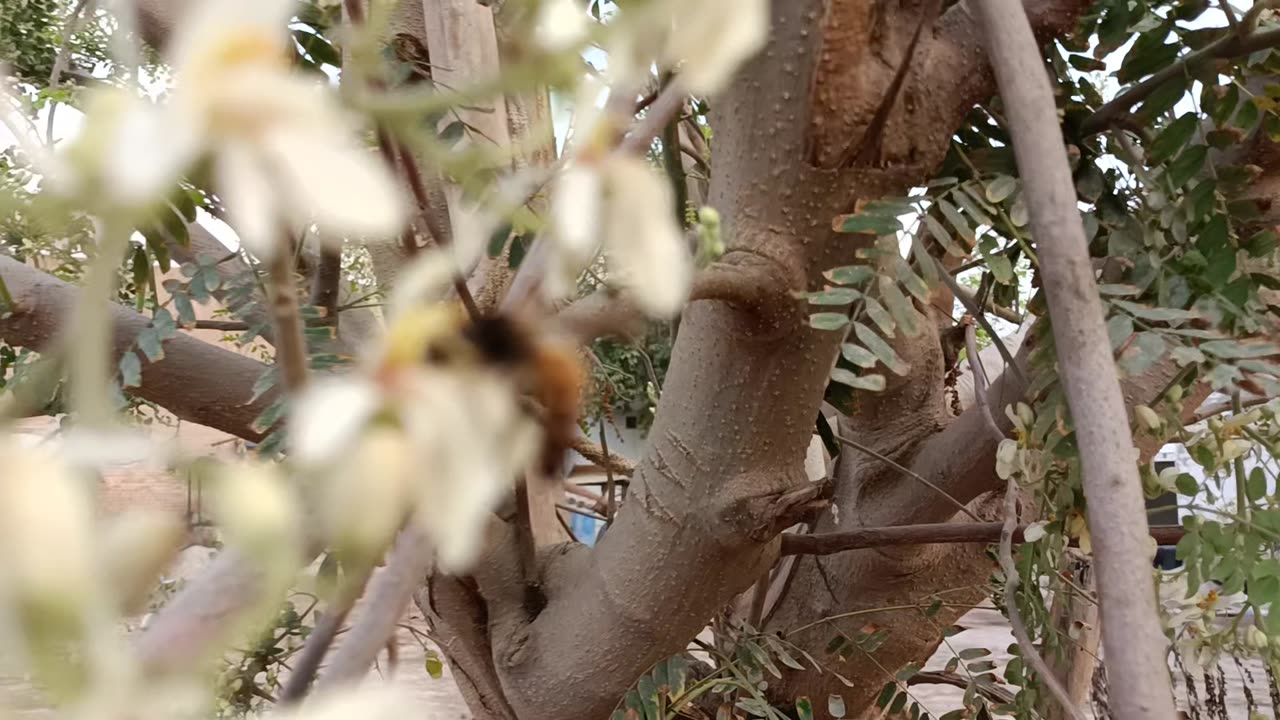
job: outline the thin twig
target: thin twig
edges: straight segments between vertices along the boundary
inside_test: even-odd
[[[577,436],[570,442],[570,449],[576,452],[591,463],[614,473],[631,477],[635,472],[635,466],[633,462],[619,455],[608,452],[598,445],[592,442],[587,437]]]
[[[605,513],[608,525],[612,523],[615,513],[615,483],[613,470],[610,462],[605,462],[603,466],[606,474],[606,483],[604,490]],[[610,458],[607,442],[607,429],[602,415],[599,422],[601,449],[604,458]]]
[[[970,293],[966,293],[946,268],[937,259],[931,258],[933,262],[937,265],[939,277],[966,309],[984,329],[1008,366],[1012,369],[1022,384],[1027,385],[1027,379],[1020,366],[1008,348],[986,318],[985,314],[977,305],[976,300],[972,298]]]
[[[1015,474],[1008,478],[1004,502],[1005,516],[1002,528],[999,547],[1000,564],[1005,577],[1004,594],[1007,616],[1014,636],[1019,646],[1023,660],[1034,670],[1065,713],[1075,720],[1085,720],[1084,716],[1072,702],[1069,694],[1041,656],[1029,634],[1017,606],[1017,590],[1020,576],[1012,552],[1013,537],[1017,527],[1017,500],[1019,488]]]
[[[300,314],[293,271],[292,256],[280,247],[268,264],[270,287],[270,310],[275,328],[276,362],[282,369],[282,376],[286,390],[291,394],[296,394],[307,384],[308,364],[303,323]]]
[[[781,535],[780,555],[829,555],[859,549],[880,547],[937,544],[994,543],[1000,541],[1003,524],[999,522],[950,522],[882,527],[869,527],[846,531],[813,534],[803,533],[785,533]],[[1187,532],[1180,526],[1155,526],[1150,529],[1150,535],[1160,545],[1176,545]],[[1025,526],[1017,526],[1012,542],[1023,543]]]
[[[833,436],[840,442],[875,458],[885,463],[902,473],[916,480],[948,500],[960,511],[972,519],[981,522],[980,518],[962,503],[934,483],[915,472],[873,449],[846,437],[837,434]]]
[[[65,22],[58,52],[54,62],[48,83],[48,89],[51,93],[59,87],[61,77],[66,68],[72,37],[79,29],[80,24],[92,0],[78,0],[70,15]],[[55,115],[59,103],[55,100],[50,103],[46,124],[46,143],[52,145],[54,141],[53,135]]]

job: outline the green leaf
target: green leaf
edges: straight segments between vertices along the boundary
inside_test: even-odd
[[[898,687],[895,682],[890,682],[885,684],[878,696],[876,702],[876,706],[885,709],[897,693]]]
[[[447,145],[452,146],[462,139],[465,133],[466,126],[464,122],[460,120],[455,120],[447,125],[439,134],[439,140]]]
[[[967,184],[955,190],[950,194],[957,204],[961,206],[973,221],[978,225],[983,226],[990,226],[994,224],[990,217],[987,214],[975,201],[974,196],[967,192],[968,188]]]
[[[1168,166],[1167,176],[1174,187],[1181,187],[1201,172],[1207,157],[1207,145],[1195,145],[1190,147]]]
[[[863,375],[858,375],[844,368],[834,368],[829,379],[856,389],[874,392],[880,392],[884,390],[887,384],[884,376],[879,374]]]
[[[888,708],[888,712],[890,716],[897,715],[905,705],[909,697],[906,691],[898,694]]]
[[[887,368],[899,375],[907,375],[910,371],[910,365],[904,362],[887,342],[864,324],[854,322],[854,332],[857,337],[877,358]]]
[[[846,707],[843,698],[839,695],[835,694],[831,694],[828,699],[828,712],[835,718],[844,718],[846,714]]]
[[[873,297],[867,296],[864,300],[864,308],[868,315],[886,337],[894,338],[896,325],[892,317],[880,302]]]
[[[897,324],[908,337],[915,337],[921,330],[921,316],[912,303],[902,292],[898,285],[893,279],[882,275],[879,280],[879,287],[881,296]]]
[[[1112,304],[1141,319],[1154,322],[1179,323],[1199,318],[1199,314],[1195,312],[1176,308],[1152,307],[1118,299],[1112,300]]]
[[[1008,257],[1003,254],[992,254],[987,257],[987,264],[993,275],[998,283],[1004,285],[1012,285],[1014,282],[1014,272],[1013,267]]]
[[[1016,191],[1018,184],[1015,178],[1005,175],[1000,175],[986,185],[985,190],[986,198],[993,203],[1001,203]]]
[[[1107,322],[1107,330],[1112,350],[1119,348],[1134,333],[1134,322],[1128,315],[1118,314],[1109,318]]]
[[[160,268],[162,273],[168,273],[171,267],[170,256],[169,250],[162,235],[156,228],[150,227],[146,227],[140,229],[148,247]]]
[[[851,288],[832,288],[822,291],[807,293],[806,298],[810,304],[819,305],[833,305],[838,306],[851,304],[861,296],[860,292]]]
[[[505,248],[513,228],[510,223],[505,223],[494,231],[491,235],[487,247],[487,252],[490,257],[496,257],[500,256]]]
[[[1151,165],[1158,165],[1175,156],[1192,138],[1198,126],[1198,114],[1189,112],[1180,116],[1160,133],[1150,144],[1148,148],[1148,160]]]
[[[901,222],[895,217],[870,214],[865,213],[858,214],[842,215],[835,218],[833,222],[833,228],[836,232],[870,234],[881,236],[893,235],[902,230]]]
[[[1154,332],[1142,332],[1137,335],[1134,342],[1128,347],[1122,355],[1119,364],[1124,371],[1131,376],[1140,375],[1145,372],[1163,357],[1167,351],[1167,344],[1162,335]]]
[[[121,374],[121,384],[123,388],[138,387],[141,383],[141,362],[137,354],[132,351],[128,351],[122,357],[119,364],[119,370]]]
[[[1246,484],[1246,496],[1250,501],[1257,502],[1266,496],[1267,486],[1267,479],[1262,467],[1254,467],[1249,473]]]
[[[1252,129],[1258,121],[1260,115],[1258,107],[1252,99],[1246,99],[1240,106],[1238,111],[1232,122],[1234,126],[1246,131]]]
[[[948,222],[950,223],[957,233],[971,245],[975,242],[975,238],[974,233],[968,222],[955,206],[942,197],[937,200],[939,208]]]
[[[1134,285],[1124,284],[1102,284],[1098,286],[1100,294],[1108,296],[1136,296],[1141,294],[1142,290]]]
[[[849,323],[848,316],[842,313],[823,312],[810,315],[810,325],[813,329],[828,331],[837,330],[842,328]]]
[[[920,669],[919,665],[915,663],[908,663],[896,673],[894,677],[900,682],[906,682],[919,673]]]
[[[961,650],[958,654],[962,661],[970,661],[991,655],[991,651],[986,648],[974,647]]]
[[[925,617],[934,617],[939,612],[942,607],[942,601],[940,598],[934,600],[932,604],[924,611]]]
[[[1280,347],[1270,343],[1262,342],[1245,342],[1230,340],[1219,340],[1202,343],[1199,348],[1205,352],[1225,359],[1251,359],[1272,356],[1280,353]]]
[[[924,215],[924,221],[931,236],[945,251],[946,253],[955,257],[962,258],[968,254],[958,246],[954,241],[951,232],[947,230],[938,220],[931,215]]]
[[[825,271],[823,275],[829,281],[842,285],[861,285],[872,279],[876,274],[873,268],[866,265],[853,265],[840,267]]]
[[[304,29],[299,28],[292,31],[293,38],[307,55],[316,62],[339,67],[343,64],[340,53],[322,36],[310,30],[310,28]]]
[[[798,720],[814,720],[812,704],[809,698],[803,696],[796,699],[796,710]]]
[[[175,309],[178,315],[178,324],[184,328],[194,328],[196,321],[194,310],[190,297],[181,293],[177,293],[172,296]]]
[[[862,368],[870,368],[875,366],[878,361],[877,356],[865,348],[856,344],[850,343],[846,343],[841,346],[842,356],[851,363]]]
[[[426,654],[424,664],[427,674],[433,679],[437,680],[442,678],[443,674],[443,663],[438,654],[434,651],[428,651]]]
[[[1272,230],[1264,230],[1254,235],[1246,244],[1246,249],[1250,256],[1257,258],[1265,257],[1271,255],[1275,250],[1277,246],[1277,234]]]
[[[1175,488],[1181,495],[1194,497],[1198,493],[1199,489],[1198,483],[1193,476],[1187,473],[1181,473],[1175,480]]]
[[[159,334],[155,328],[149,327],[142,330],[137,336],[135,341],[138,347],[144,354],[149,362],[154,363],[164,358],[164,354],[161,339]]]

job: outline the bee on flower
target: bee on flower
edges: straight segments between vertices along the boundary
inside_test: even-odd
[[[490,515],[518,477],[529,471],[548,473],[561,461],[568,434],[575,431],[581,379],[572,354],[541,338],[534,338],[518,319],[503,317],[469,318],[453,305],[435,304],[405,310],[391,322],[381,352],[358,373],[314,385],[295,403],[290,423],[291,458],[308,468],[324,470],[323,505],[328,532],[339,546],[365,554],[379,554],[405,521],[416,522],[436,547],[443,568],[462,570],[477,558]]]

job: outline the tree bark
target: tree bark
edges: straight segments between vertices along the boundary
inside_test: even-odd
[[[252,401],[252,387],[268,366],[253,359],[207,343],[180,332],[163,343],[164,357],[153,363],[143,362],[141,386],[128,390],[137,396],[160,405],[181,419],[210,427],[255,442],[262,439],[263,432],[253,429],[252,422],[273,402],[274,394],[270,393]],[[18,309],[0,319],[0,335],[7,343],[43,351],[55,348],[79,290],[73,286],[10,258],[0,256],[0,273]],[[114,327],[114,358],[133,349],[136,336],[150,324],[149,319],[123,306],[112,304],[111,311]]]
[[[1052,320],[1055,345],[1079,449],[1089,524],[1094,543],[1105,648],[1113,690],[1110,700],[1119,718],[1171,718],[1175,711],[1166,662],[1166,642],[1160,626],[1154,583],[1140,580],[1152,576],[1146,548],[1147,518],[1128,419],[1090,259],[1050,83],[1025,15],[1016,0],[979,0],[978,5],[1004,103],[1040,256],[1042,278]]]

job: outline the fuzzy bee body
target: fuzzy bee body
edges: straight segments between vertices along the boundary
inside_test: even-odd
[[[473,320],[457,306],[434,306],[412,311],[393,325],[384,363],[401,367],[411,363],[446,369],[474,368],[494,371],[513,381],[522,395],[531,401],[529,411],[538,418],[544,430],[538,470],[544,477],[556,475],[576,433],[583,381],[583,373],[574,350],[553,340],[538,337],[528,322],[516,317],[502,314],[482,316]]]

